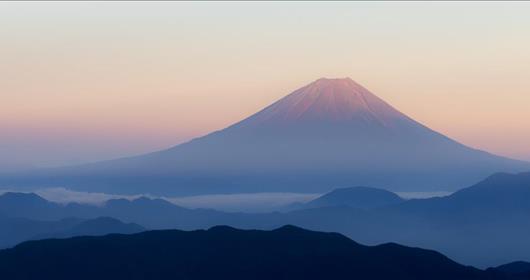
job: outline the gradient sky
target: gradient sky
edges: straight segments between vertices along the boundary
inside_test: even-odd
[[[162,2],[0,2],[0,167],[33,165],[44,166],[71,164],[143,153],[167,147],[234,123],[298,88],[320,77],[351,77],[403,112],[426,125],[472,147],[515,158],[530,160],[530,2],[353,2],[214,3]]]

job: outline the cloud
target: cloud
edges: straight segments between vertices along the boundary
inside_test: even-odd
[[[434,192],[396,192],[396,194],[405,199],[423,199],[435,197],[442,197],[447,196],[452,194],[452,192],[442,191],[436,191]]]
[[[117,195],[101,193],[80,192],[58,187],[59,188],[52,188],[40,189],[33,192],[37,194],[47,200],[59,203],[65,204],[69,203],[74,202],[82,204],[99,205],[103,205],[107,200],[113,199],[117,199],[122,198],[131,200],[147,195]]]
[[[273,193],[249,193],[227,194],[219,194],[177,197],[160,197],[147,194],[129,195],[120,195],[100,193],[74,191],[61,187],[34,190],[30,192],[35,193],[47,200],[63,204],[74,202],[84,204],[100,206],[110,199],[125,199],[132,200],[140,197],[159,198],[164,199],[179,206],[190,208],[199,208],[212,209],[230,212],[265,212],[278,211],[291,204],[307,202],[320,196],[322,194],[314,193],[283,193],[279,192]],[[450,192],[398,192],[397,194],[406,199],[438,197],[450,195]],[[0,190],[0,194],[9,191],[14,190]]]
[[[132,200],[140,197],[159,198],[164,199],[177,205],[188,208],[203,208],[234,212],[266,212],[279,210],[290,204],[298,202],[306,202],[320,196],[320,194],[286,193],[251,193],[205,195],[181,197],[158,197],[147,194],[129,195],[119,195],[100,193],[74,191],[61,187],[54,188],[48,188],[31,191],[26,191],[35,193],[47,200],[58,203],[65,204],[73,202],[77,203],[101,206],[107,201],[111,199],[125,199]],[[0,194],[10,191],[21,192],[14,190],[0,190]]]
[[[316,198],[322,194],[287,193],[250,193],[246,194],[229,194],[205,195],[185,197],[167,198],[170,201],[181,206],[191,208],[208,208],[233,212],[241,211],[250,212],[265,212],[278,210],[290,204],[298,202],[306,202]]]

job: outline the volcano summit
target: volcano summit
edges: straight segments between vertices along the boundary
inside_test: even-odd
[[[321,78],[295,91],[257,113],[227,128],[162,151],[140,156],[66,168],[52,169],[2,179],[1,182],[14,186],[67,186],[74,189],[118,193],[150,193],[166,195],[250,192],[324,192],[339,187],[347,187],[359,185],[376,186],[395,191],[411,191],[454,190],[471,184],[495,172],[516,172],[530,169],[529,163],[508,159],[470,148],[426,127],[400,112],[351,79],[329,79]]]

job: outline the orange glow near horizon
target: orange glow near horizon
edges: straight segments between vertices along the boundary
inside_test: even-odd
[[[4,160],[45,166],[67,164],[119,157],[161,149],[227,126],[248,116],[298,88],[321,77],[350,77],[410,117],[469,146],[509,157],[530,160],[530,39],[528,35],[530,2],[448,3],[379,2],[373,3],[240,3],[112,2],[28,3],[0,2],[0,31],[2,35],[0,73],[0,152]]]

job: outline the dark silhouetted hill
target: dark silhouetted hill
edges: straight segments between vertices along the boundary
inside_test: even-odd
[[[510,263],[506,264],[493,268],[487,269],[491,272],[501,275],[505,276],[507,278],[515,280],[530,280],[530,262],[517,261]]]
[[[496,269],[503,272],[512,274],[516,274],[527,273],[530,275],[530,262],[518,261],[502,265],[495,268]]]
[[[362,209],[355,207],[341,205],[297,210],[284,213],[263,213],[259,214],[237,213],[225,213],[213,210],[187,209],[172,204],[164,200],[155,200],[144,198],[136,200],[112,200],[102,207],[74,204],[66,205],[46,204],[46,211],[31,213],[26,211],[22,218],[37,220],[46,217],[56,220],[72,216],[90,220],[102,216],[112,217],[127,223],[135,223],[150,229],[202,229],[221,224],[247,229],[272,229],[288,223],[313,230],[340,232],[357,241],[370,245],[392,242],[410,246],[433,249],[442,253],[461,263],[468,264],[483,268],[494,266],[519,260],[530,261],[530,225],[527,221],[530,216],[530,172],[520,174],[496,174],[472,186],[445,197],[425,199],[416,199],[371,209]],[[15,204],[11,203],[12,208],[0,208],[5,210],[0,215],[19,214]],[[43,202],[35,198],[39,206]]]
[[[292,226],[285,226],[272,231],[240,230],[220,225],[211,229],[187,232],[175,230],[153,231],[130,235],[115,234],[99,237],[78,237],[67,239],[43,240],[26,242],[10,249],[0,251],[0,277],[7,279],[82,279],[197,279],[245,279],[287,279],[291,280],[332,279],[414,280],[481,279],[500,279],[492,273],[461,265],[436,252],[393,244],[387,244],[371,247],[361,245],[339,234],[309,231]]]

